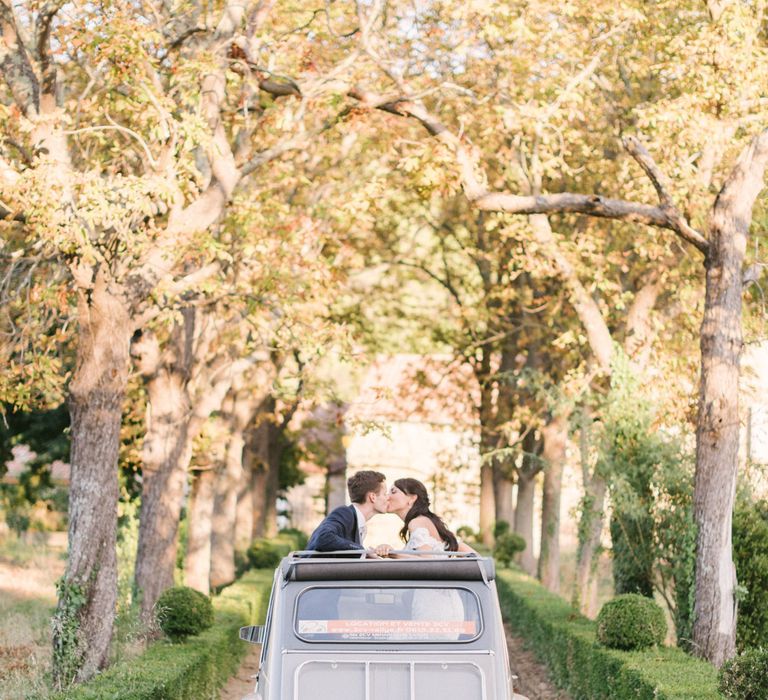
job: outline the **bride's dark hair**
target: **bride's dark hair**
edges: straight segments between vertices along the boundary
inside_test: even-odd
[[[441,518],[430,510],[430,500],[426,488],[422,482],[412,478],[397,479],[394,484],[399,490],[408,495],[415,495],[416,499],[404,518],[404,525],[399,534],[404,542],[408,541],[409,533],[408,526],[411,520],[419,516],[424,516],[430,519],[434,525],[441,540],[446,543],[448,551],[458,551],[458,543],[455,535],[450,531]]]

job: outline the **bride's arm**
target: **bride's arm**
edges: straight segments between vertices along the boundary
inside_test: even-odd
[[[457,538],[458,546],[457,550],[458,552],[479,554],[478,552],[461,540]]]

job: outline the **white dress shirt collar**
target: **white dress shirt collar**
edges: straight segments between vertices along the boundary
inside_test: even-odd
[[[367,529],[366,520],[365,516],[357,505],[353,503],[353,507],[354,507],[357,518],[357,523],[359,535],[359,539],[361,546],[364,540]]]

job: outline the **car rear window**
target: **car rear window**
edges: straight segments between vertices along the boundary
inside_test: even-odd
[[[305,641],[320,642],[343,641],[368,642],[461,642],[474,640],[481,633],[481,617],[477,596],[467,589],[459,587],[313,587],[305,590],[298,597],[294,627],[296,635]]]

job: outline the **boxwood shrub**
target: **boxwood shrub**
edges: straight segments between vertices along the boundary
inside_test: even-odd
[[[508,532],[504,532],[495,539],[493,550],[493,555],[498,565],[503,568],[508,568],[514,559],[516,554],[525,550],[527,545],[525,539],[517,533]]]
[[[503,615],[515,632],[525,639],[540,660],[548,666],[553,682],[566,689],[574,700],[722,700],[717,688],[717,672],[714,666],[689,656],[679,649],[660,647],[630,652],[604,648],[597,643],[595,622],[582,616],[560,597],[548,591],[537,582],[519,571],[497,572],[497,584]],[[516,667],[513,656],[510,660],[513,673]]]
[[[726,698],[733,700],[765,700],[768,696],[768,649],[755,648],[747,650],[738,656],[726,662],[721,669],[719,676],[719,688]]]
[[[604,604],[597,618],[597,640],[606,647],[625,650],[643,649],[663,643],[666,635],[667,625],[663,610],[653,599],[637,594],[625,594],[616,597]]]
[[[247,644],[239,639],[238,630],[241,625],[260,623],[264,619],[273,576],[273,571],[252,571],[212,600],[216,620],[210,628],[182,643],[158,642],[153,644],[138,658],[113,666],[89,682],[57,696],[55,700],[207,700],[218,695],[218,691],[236,671],[248,648]]]
[[[176,642],[190,636],[196,635],[212,626],[214,619],[214,611],[210,598],[197,590],[186,586],[176,586],[165,590],[160,596],[156,605],[156,614],[159,626],[168,637]]]
[[[256,538],[244,553],[244,557],[247,562],[247,568],[268,569],[275,569],[282,559],[292,551],[306,549],[307,537],[302,531],[295,529],[284,529],[274,538]]]
[[[733,527],[733,550],[738,582],[745,593],[739,602],[737,622],[737,645],[739,649],[768,646],[768,501],[764,500],[753,503],[740,499],[734,512]]]

